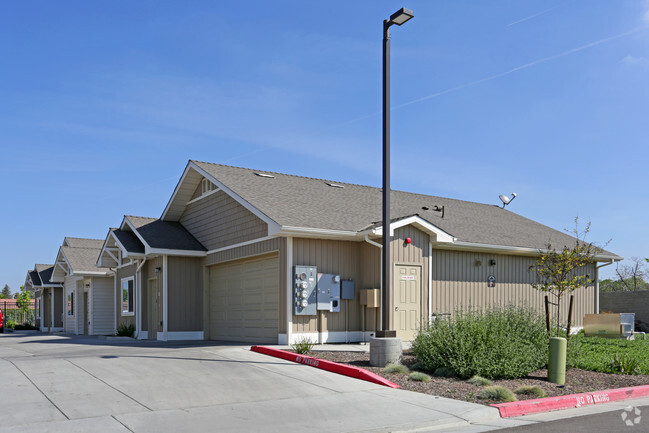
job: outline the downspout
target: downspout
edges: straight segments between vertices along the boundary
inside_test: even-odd
[[[117,327],[117,313],[118,315],[117,308],[117,276],[118,278],[117,268],[109,268],[110,271],[113,272],[114,284],[114,291],[113,289],[114,300],[113,304],[114,312],[113,316],[114,328],[113,330],[115,334],[116,333]]]
[[[432,279],[433,259],[432,254],[433,250],[432,245],[432,241],[429,240],[428,263],[428,320],[428,324],[430,324],[432,317]]]
[[[141,319],[142,321],[141,308],[142,310],[141,301],[142,297],[141,288],[142,281],[141,274],[141,270],[143,266],[147,260],[146,255],[140,264],[136,267],[136,278],[137,282],[136,289],[136,319],[137,335],[137,339],[141,339],[142,334],[141,330],[142,328]]]
[[[611,261],[595,267],[595,314],[599,314],[599,309],[600,303],[599,296],[600,298],[599,283],[599,269],[606,266],[613,264],[615,261],[613,258]]]
[[[382,251],[383,245],[369,239],[369,234],[365,234],[364,238],[366,242],[379,248],[380,248]],[[382,295],[383,291],[382,282],[382,278],[379,284],[379,287],[381,295],[380,297],[381,301],[380,306],[380,313],[379,317],[382,317],[383,305],[383,297]],[[381,258],[380,263],[380,274],[382,277],[383,273],[383,261]],[[379,320],[378,326],[379,330],[382,330],[382,320]]]

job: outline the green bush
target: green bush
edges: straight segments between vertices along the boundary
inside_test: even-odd
[[[515,390],[515,394],[521,395],[532,396],[536,398],[542,398],[546,397],[546,394],[544,390],[537,386],[521,386]]]
[[[487,386],[491,385],[492,382],[489,380],[480,376],[475,375],[466,381],[469,383],[478,386]]]
[[[440,367],[436,369],[435,368],[433,375],[437,377],[445,377],[449,378],[457,376],[457,375],[453,369],[445,367]]]
[[[16,322],[12,320],[8,320],[6,323],[6,327],[10,329],[15,329],[15,328],[17,324]]]
[[[307,354],[311,352],[315,344],[310,338],[302,336],[299,340],[291,345],[293,351],[298,354]]]
[[[24,323],[22,324],[18,324],[15,326],[15,330],[39,330],[39,328],[28,323]]]
[[[135,330],[135,326],[131,324],[126,325],[122,324],[117,327],[117,329],[116,336],[120,336],[133,337],[134,332]]]
[[[502,386],[488,386],[481,390],[477,397],[481,399],[503,402],[509,402],[518,401],[513,392]]]
[[[435,320],[418,334],[412,344],[412,350],[420,364],[428,371],[435,371],[440,368],[452,369],[458,376],[464,379],[477,375],[492,379],[511,378],[522,377],[545,366],[548,358],[548,339],[544,318],[532,309],[510,306],[485,312],[477,311],[456,312],[455,316],[447,320]]]
[[[386,373],[392,373],[407,374],[409,373],[409,369],[405,365],[399,364],[389,364],[384,367],[382,371]]]
[[[431,377],[424,373],[420,372],[414,372],[409,375],[408,379],[414,381],[429,382],[431,381]]]

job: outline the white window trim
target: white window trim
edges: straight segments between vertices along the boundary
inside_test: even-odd
[[[135,284],[135,280],[134,276],[129,276],[131,277],[122,278],[120,284],[120,312],[121,316],[135,316],[135,311],[136,307],[135,302],[135,290],[136,292]],[[131,300],[133,307],[133,312],[125,311],[123,309],[123,286],[124,282],[129,281],[129,280],[133,282],[133,295],[134,299]]]
[[[67,292],[66,301],[66,317],[75,318],[75,301],[74,290],[70,290],[72,291]]]

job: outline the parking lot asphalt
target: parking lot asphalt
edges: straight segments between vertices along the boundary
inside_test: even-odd
[[[527,424],[526,420],[502,420],[495,408],[385,387],[251,352],[248,346],[211,342],[191,342],[155,343],[100,339],[96,337],[42,334],[37,332],[16,332],[12,334],[0,334],[0,383],[3,413],[0,432],[203,432],[219,431],[274,432],[311,431],[315,432],[384,431],[484,431]]]

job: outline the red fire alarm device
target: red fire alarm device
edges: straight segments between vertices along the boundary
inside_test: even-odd
[[[408,238],[405,239],[405,243],[408,244],[412,243],[412,239],[408,237]]]

